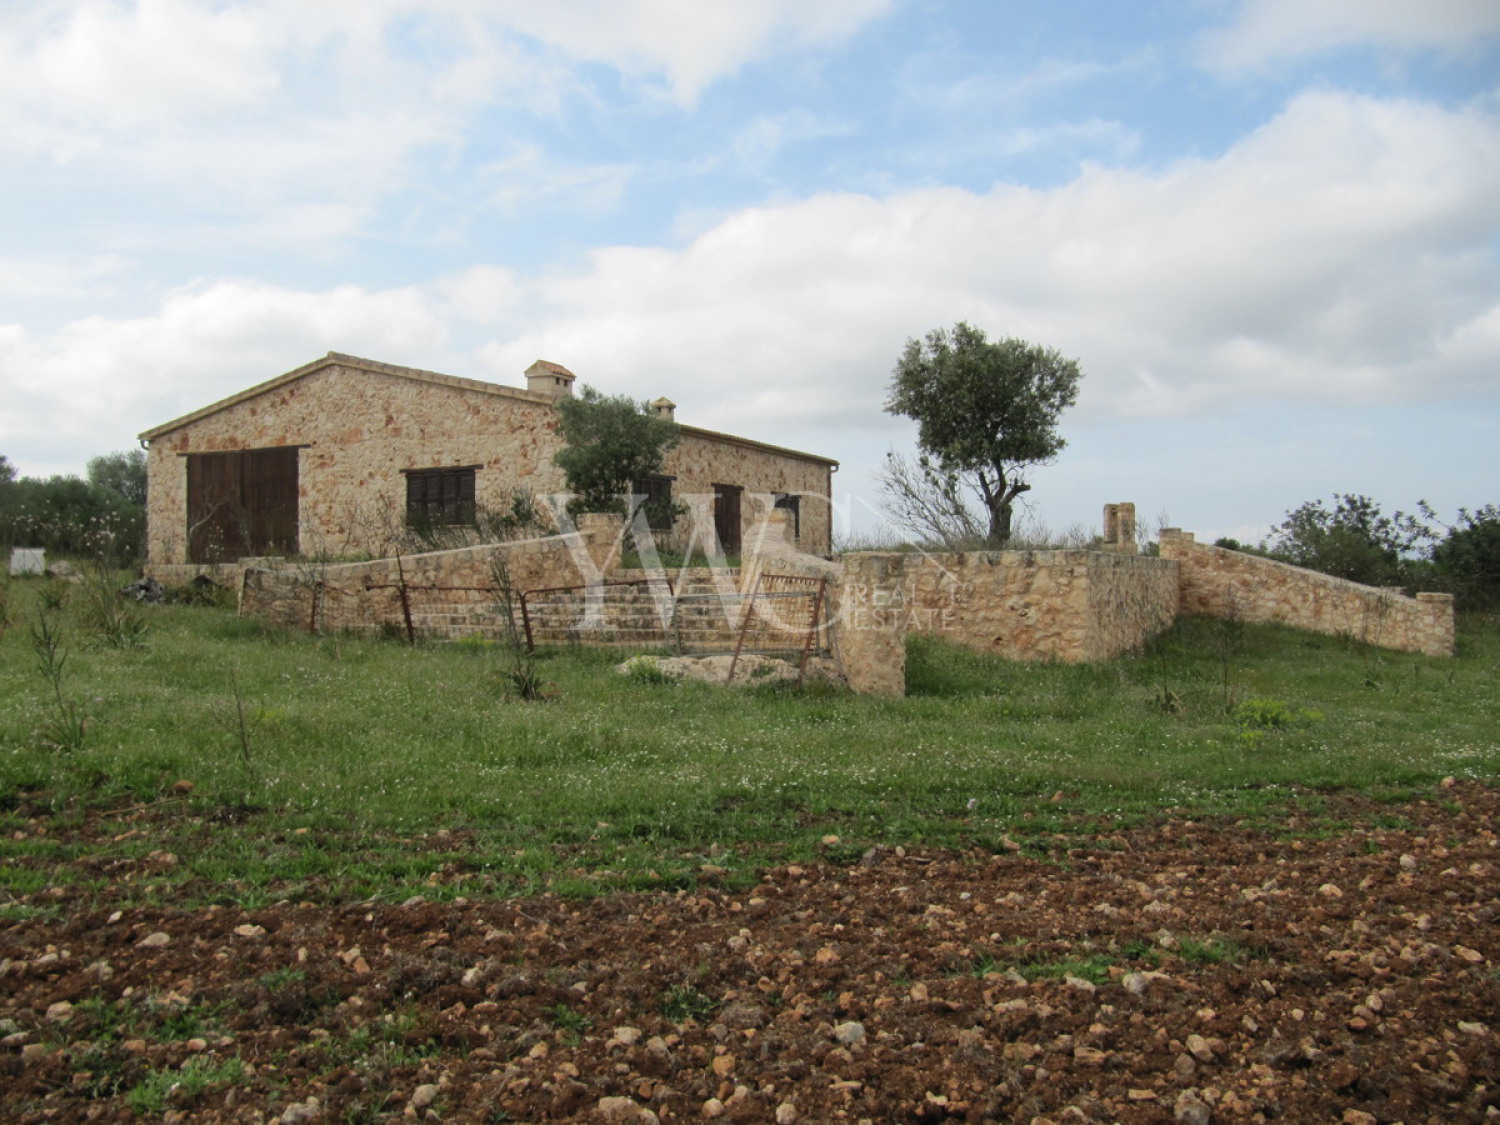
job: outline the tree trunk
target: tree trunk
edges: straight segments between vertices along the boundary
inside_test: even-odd
[[[1013,534],[1013,509],[1015,499],[1022,493],[1030,490],[1031,486],[1022,480],[1014,479],[1007,481],[1002,467],[996,465],[994,482],[983,472],[979,473],[981,489],[989,516],[987,544],[991,550],[1003,550]]]
[[[1012,536],[1013,505],[1007,501],[1003,501],[991,507],[989,514],[989,526],[986,545],[993,549],[1002,549]]]

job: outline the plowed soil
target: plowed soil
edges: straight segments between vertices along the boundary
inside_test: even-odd
[[[1319,817],[1264,823],[1171,821],[989,854],[877,848],[850,863],[779,866],[748,888],[726,889],[710,865],[695,888],[671,894],[491,901],[283,903],[262,909],[118,906],[96,885],[84,900],[63,881],[11,899],[20,906],[65,907],[62,915],[0,924],[0,1119],[7,1121],[601,1121],[1440,1122],[1500,1120],[1500,854],[1494,829],[1500,791],[1464,782],[1401,806],[1329,796]],[[77,832],[119,832],[119,823],[92,819]]]

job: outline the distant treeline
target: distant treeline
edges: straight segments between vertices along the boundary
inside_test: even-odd
[[[144,557],[146,462],[144,451],[133,450],[94,457],[87,464],[87,479],[69,475],[46,478],[19,477],[7,458],[0,454],[0,548],[29,547],[41,547],[51,554],[93,559],[119,566],[135,565]]]

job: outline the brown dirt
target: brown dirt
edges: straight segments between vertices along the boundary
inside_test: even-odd
[[[155,1073],[243,1060],[244,1073],[195,1092],[188,1078],[163,1100],[167,1119],[186,1121],[679,1121],[1380,1122],[1485,1121],[1500,1118],[1500,856],[1493,827],[1500,791],[1464,783],[1407,806],[1330,796],[1322,819],[1272,833],[1242,823],[1178,821],[1064,842],[1048,855],[877,850],[851,865],[780,866],[749,890],[723,890],[709,868],[697,889],[672,895],[434,903],[77,910],[61,921],[6,923],[0,935],[0,1118],[7,1122],[136,1120],[126,1093]],[[1331,816],[1350,824],[1403,823],[1311,834]],[[52,904],[72,893],[59,886],[20,900]]]

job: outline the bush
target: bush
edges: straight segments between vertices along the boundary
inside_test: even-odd
[[[25,478],[0,484],[0,545],[39,547],[53,554],[96,559],[111,566],[126,567],[135,565],[144,555],[145,509],[115,491],[71,476],[55,476],[48,479]]]
[[[1371,586],[1408,585],[1418,569],[1414,564],[1422,546],[1434,537],[1430,528],[1400,511],[1387,518],[1373,500],[1359,494],[1335,494],[1333,509],[1325,508],[1321,501],[1311,501],[1288,513],[1284,522],[1272,528],[1269,538],[1262,546],[1273,558]]]
[[[1473,513],[1461,508],[1456,523],[1448,528],[1446,537],[1432,549],[1432,563],[1445,588],[1454,594],[1459,609],[1466,611],[1493,611],[1500,608],[1500,506],[1490,504]]]

